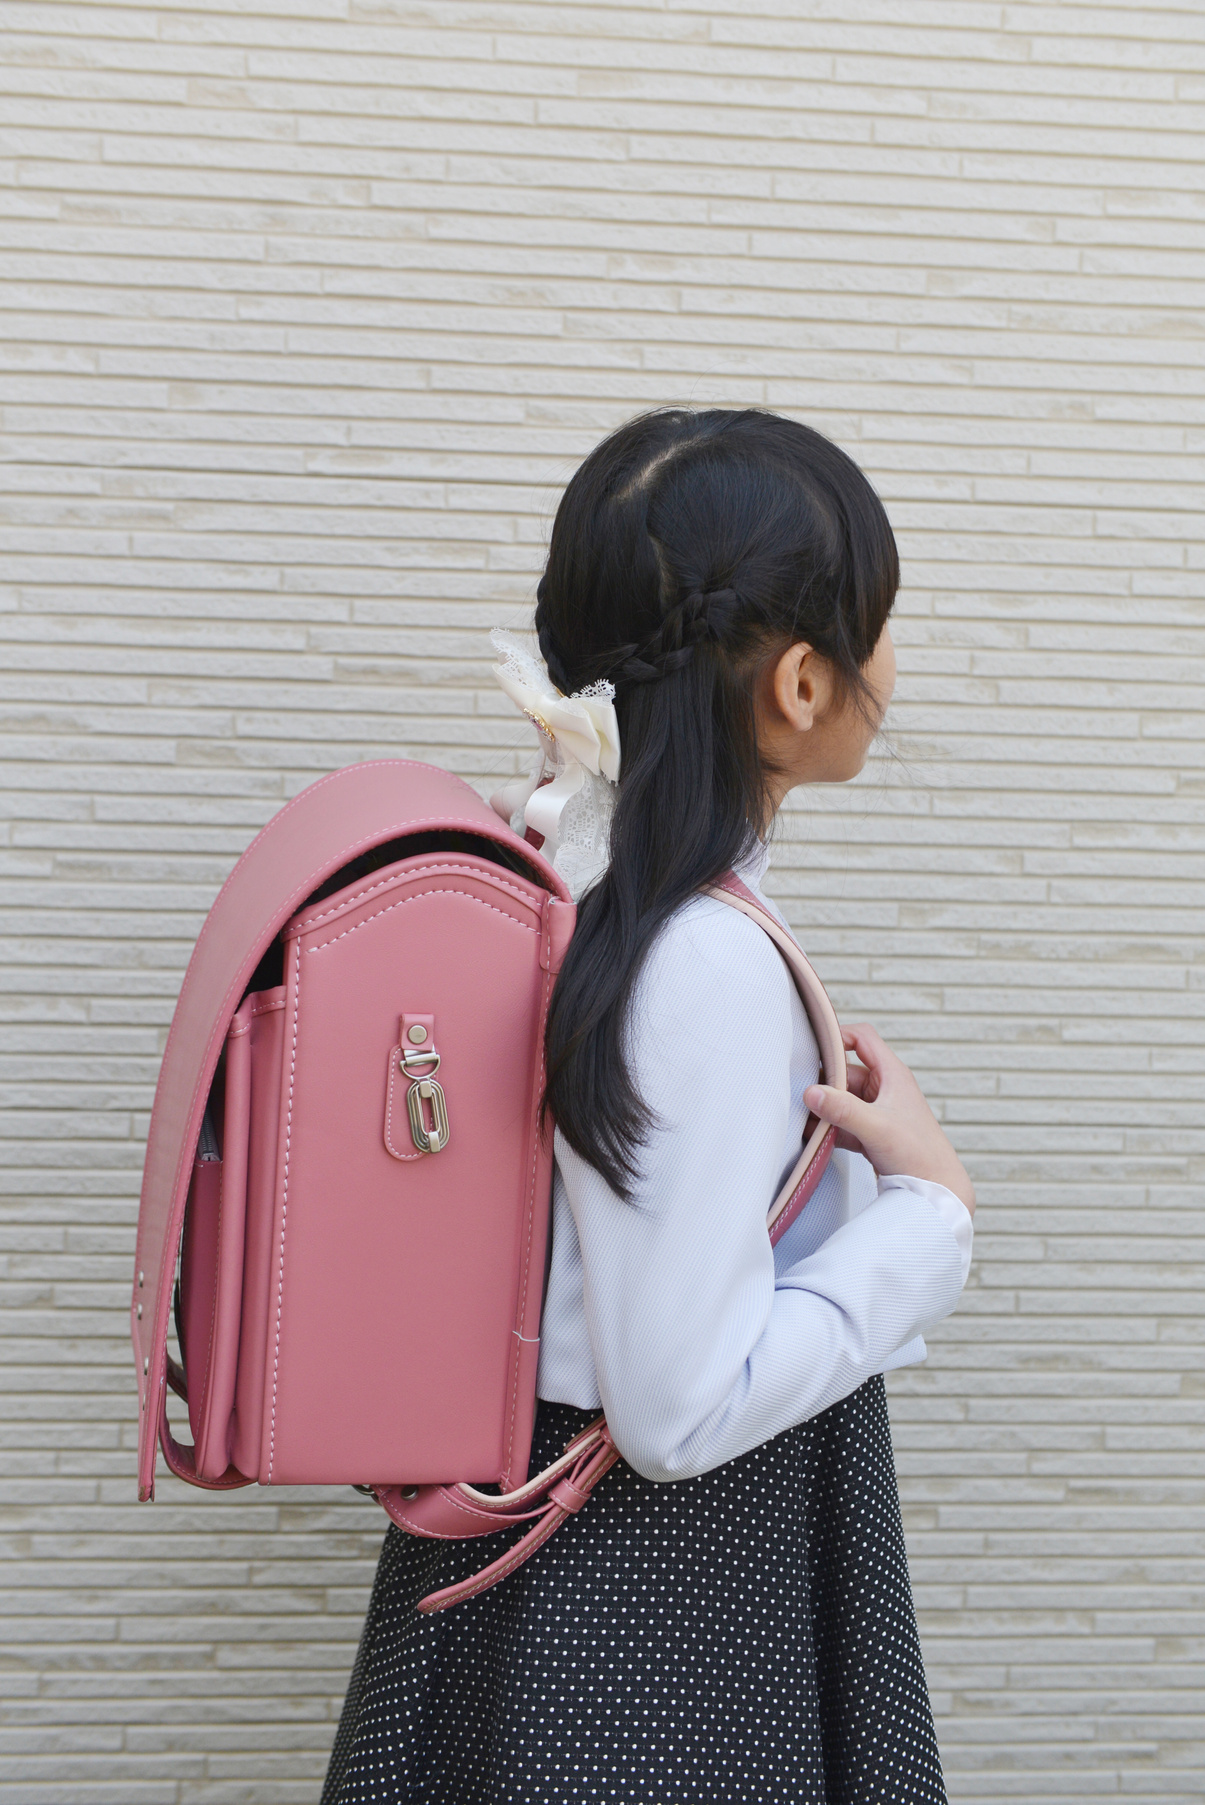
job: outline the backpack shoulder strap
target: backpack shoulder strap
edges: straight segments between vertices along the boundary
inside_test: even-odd
[[[817,974],[790,932],[768,911],[745,883],[731,871],[704,893],[737,909],[760,926],[774,943],[788,967],[805,1008],[819,1048],[822,1082],[837,1089],[847,1089],[847,1067],[841,1028],[831,1002]],[[773,1244],[777,1242],[800,1213],[821,1179],[836,1143],[836,1130],[809,1114],[799,1158],[766,1216]]]

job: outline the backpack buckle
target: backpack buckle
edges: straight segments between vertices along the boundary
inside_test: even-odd
[[[447,1146],[450,1133],[445,1094],[442,1087],[432,1075],[417,1079],[408,1089],[406,1101],[411,1133],[415,1147],[422,1153],[437,1153]],[[429,1108],[430,1118],[428,1122],[425,1104]],[[405,1055],[402,1064],[407,1064]]]

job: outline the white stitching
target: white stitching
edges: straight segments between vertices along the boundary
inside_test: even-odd
[[[299,978],[300,964],[298,951],[295,956],[293,1023],[288,1101],[286,1110],[282,1186],[282,1214],[280,1248],[278,1268],[278,1290],[273,1367],[273,1385],[267,1482],[271,1483],[274,1459],[274,1445],[279,1369],[279,1356],[283,1300],[283,1279],[287,1222],[287,1196],[291,1139],[291,1119],[294,1097],[299,1009]]]
[[[538,908],[541,904],[506,880],[468,865],[432,864],[424,867],[413,868],[403,873],[394,872],[353,896],[342,895],[338,906],[312,915],[303,915],[296,918],[295,934],[308,933],[324,921],[340,915],[378,891],[399,883],[441,872],[465,876],[474,876],[493,883],[530,907]],[[545,893],[533,881],[532,888],[542,897]]]
[[[440,888],[414,893],[386,906],[327,940],[317,945],[305,947],[308,955],[323,950],[394,909],[430,895],[457,895],[499,914],[505,920],[526,932],[538,934],[540,930],[517,920],[513,915],[465,891]]]
[[[536,1178],[538,1173],[541,1127],[539,1119],[539,1099],[543,1096],[545,1064],[545,1028],[554,980],[553,973],[545,971],[541,999],[538,1072],[534,1115],[532,1119],[533,1139],[533,1158],[527,1203],[526,1241],[518,1309],[520,1320],[524,1320],[530,1275],[531,1242],[534,1220]],[[513,1376],[506,1462],[507,1480],[513,1477],[512,1466],[520,1377],[520,1348],[513,1356],[512,1364]]]
[[[198,1419],[207,1442],[206,1402],[211,1388],[213,1351],[218,1295],[222,1265],[221,1255],[224,1224],[224,1162],[219,1162],[218,1181],[218,1225],[212,1305],[203,1381],[197,1401]]]
[[[396,1056],[403,1049],[396,1047],[391,1049],[389,1054],[390,1070],[389,1083],[387,1089],[387,1104],[385,1128],[385,1144],[388,1151],[394,1158],[401,1160],[422,1158],[422,1154],[418,1150],[408,1153],[397,1152],[392,1143],[392,1105],[397,1077],[398,1064]]]

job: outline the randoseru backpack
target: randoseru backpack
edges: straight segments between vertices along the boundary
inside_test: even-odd
[[[580,1506],[619,1455],[600,1417],[549,1468],[528,1481],[551,1200],[552,1124],[541,1125],[544,1031],[552,986],[573,930],[575,907],[558,873],[461,780],[426,764],[390,759],[353,765],[307,787],[272,819],[244,853],[213,905],[190,960],[168,1036],[150,1124],[138,1231],[132,1326],[140,1393],[139,1498],[152,1499],[157,1444],[180,1479],[215,1490],[258,1484],[353,1484],[372,1494],[404,1531],[460,1539],[524,1526],[527,1532],[475,1578],[425,1599],[420,1609],[439,1610],[503,1578]],[[794,941],[731,874],[710,892],[759,922],[785,957],[812,1021],[827,1083],[845,1085],[842,1035],[821,984]],[[810,1197],[830,1157],[835,1133],[812,1118],[796,1166],[767,1215],[775,1241]],[[176,1441],[167,1417],[167,1386],[186,1400],[193,1446]],[[181,1361],[168,1353],[173,1311]]]

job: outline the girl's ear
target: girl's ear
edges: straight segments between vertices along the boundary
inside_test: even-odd
[[[809,731],[825,708],[830,685],[823,661],[807,642],[799,642],[789,647],[771,668],[769,685],[771,713],[777,715],[779,728],[785,727],[794,734]]]

